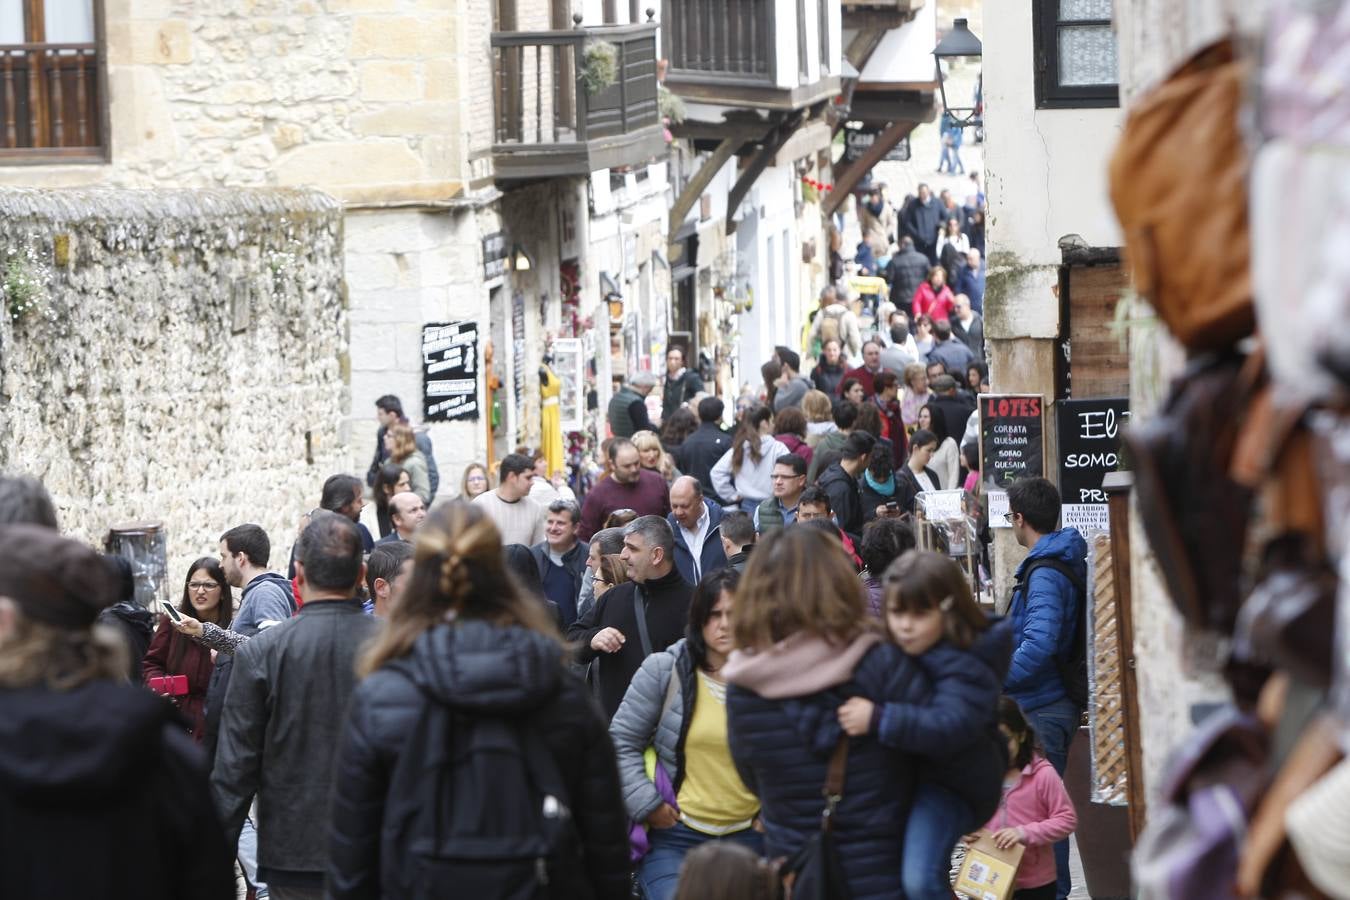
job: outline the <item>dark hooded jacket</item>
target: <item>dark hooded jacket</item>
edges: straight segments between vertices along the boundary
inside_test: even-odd
[[[139,603],[132,600],[123,600],[103,610],[98,617],[98,623],[116,628],[125,640],[129,654],[129,677],[133,684],[140,682],[142,661],[150,646],[155,626],[155,616]]]
[[[818,485],[830,498],[832,510],[838,527],[851,534],[856,534],[860,532],[864,523],[864,516],[858,480],[848,474],[837,461],[824,471],[819,478]]]
[[[997,704],[1012,652],[1012,622],[1000,618],[978,636],[970,648],[964,651],[943,640],[916,659],[934,688],[928,699],[920,704],[888,703],[875,709],[878,739],[889,747],[920,755],[920,779],[938,784],[959,796],[971,810],[970,831],[987,821],[997,807],[1008,762],[1006,741],[998,731]]]
[[[613,748],[603,718],[581,682],[563,668],[564,649],[554,640],[521,627],[499,627],[476,619],[437,626],[419,637],[409,655],[389,663],[363,681],[353,695],[341,743],[331,821],[327,896],[332,900],[391,897],[381,886],[381,825],[401,808],[420,799],[389,795],[390,780],[407,735],[412,732],[425,703],[443,703],[468,717],[486,716],[515,718],[545,740],[569,792],[567,801],[580,837],[589,881],[585,884],[551,884],[550,896],[558,898],[627,898],[629,889],[627,830]]]
[[[143,689],[99,680],[62,693],[41,688],[0,690],[0,860],[4,881],[0,896],[52,900],[112,900],[129,896],[153,900],[231,900],[235,896],[232,857],[209,797],[204,759],[171,704]]]

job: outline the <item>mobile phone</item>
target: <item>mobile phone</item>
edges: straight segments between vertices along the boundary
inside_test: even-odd
[[[182,623],[182,617],[179,611],[170,603],[161,600],[159,602],[161,607],[173,622],[178,623]]]
[[[898,511],[899,507],[898,502],[894,501],[890,501],[885,504],[886,508],[890,511]]]
[[[179,696],[188,694],[187,678],[184,674],[153,677],[147,680],[147,687],[156,693],[168,696]]]

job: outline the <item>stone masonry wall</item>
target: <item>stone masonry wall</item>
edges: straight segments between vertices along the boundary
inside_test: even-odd
[[[47,165],[0,168],[0,183],[38,187],[89,185],[189,187],[311,185],[353,203],[447,199],[461,193],[467,177],[469,102],[472,95],[480,141],[492,124],[491,83],[486,36],[468,59],[464,34],[469,3],[487,5],[483,0],[105,0],[111,142],[111,165]]]
[[[44,480],[58,507],[63,530],[97,544],[112,523],[157,519],[167,527],[171,584],[196,555],[216,552],[219,534],[236,524],[257,521],[273,537],[273,566],[284,566],[299,515],[317,505],[322,480],[343,468],[346,454],[339,441],[339,423],[348,399],[342,376],[347,326],[342,287],[342,213],[335,202],[321,193],[295,190],[170,191],[44,191],[0,188],[0,248],[5,306],[0,318],[0,471],[29,473]],[[15,318],[11,310],[24,300],[32,307]]]

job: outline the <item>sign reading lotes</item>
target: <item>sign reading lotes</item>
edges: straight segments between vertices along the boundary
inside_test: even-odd
[[[990,527],[1008,527],[1000,511],[1006,510],[1006,489],[1013,481],[1029,477],[1044,477],[1045,471],[1044,396],[1037,394],[981,394],[978,398],[981,482],[990,499]]]

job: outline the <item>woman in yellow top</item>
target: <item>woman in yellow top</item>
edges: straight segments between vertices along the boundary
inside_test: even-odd
[[[727,735],[726,686],[719,673],[731,650],[731,606],[738,573],[726,568],[703,577],[690,603],[690,620],[685,639],[647,658],[639,669],[611,723],[627,811],[633,821],[646,824],[651,849],[639,864],[638,875],[646,900],[669,900],[675,895],[682,859],[690,850],[709,841],[728,840],[743,843],[759,855],[763,849],[761,834],[755,828],[760,802],[744,785],[731,759]],[[645,766],[644,751],[654,746],[658,772],[655,782]],[[668,798],[658,790],[658,782],[670,785]]]

